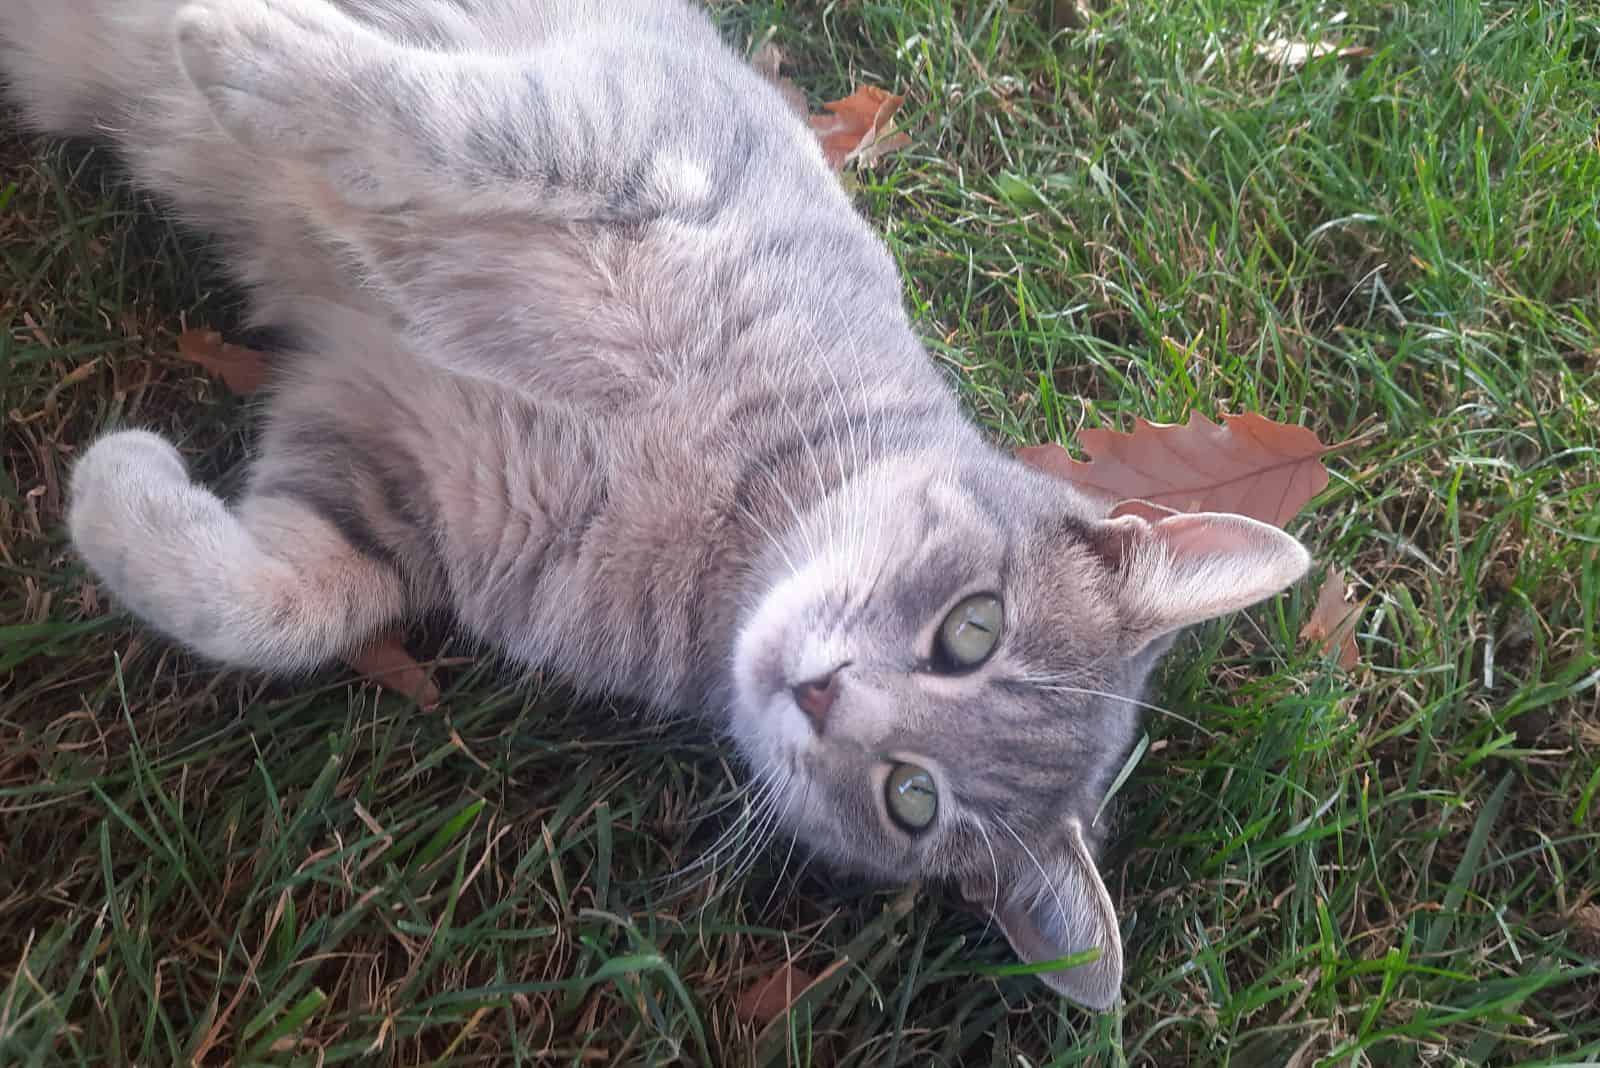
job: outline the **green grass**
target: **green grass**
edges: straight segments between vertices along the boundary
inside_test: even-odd
[[[251,413],[173,356],[181,321],[227,327],[237,307],[198,240],[178,234],[85,153],[0,134],[0,841],[0,1063],[342,1063],[737,1063],[1054,1065],[1571,1064],[1600,1061],[1600,155],[1600,10],[1583,3],[1349,3],[1344,23],[1310,0],[1123,0],[1058,33],[1032,3],[760,3],[717,8],[741,42],[773,32],[814,101],[866,80],[904,93],[915,146],[858,178],[859,200],[891,240],[934,357],[958,370],[976,412],[1004,438],[1068,442],[1080,427],[1250,408],[1358,443],[1332,460],[1333,484],[1295,528],[1371,598],[1358,630],[1363,666],[1346,675],[1297,640],[1315,584],[1185,640],[1165,674],[1141,760],[1115,802],[1120,826],[1104,865],[1128,940],[1127,1005],[1098,1018],[1062,1006],[1029,977],[1005,974],[1007,947],[939,888],[877,891],[766,855],[732,884],[659,886],[724,828],[737,780],[708,738],[573,702],[556,687],[515,686],[489,664],[445,670],[447,706],[432,716],[336,673],[293,687],[208,670],[109,612],[62,538],[62,485],[74,453],[107,423],[149,424],[183,440],[202,473],[229,488],[250,442]],[[733,1014],[738,991],[786,959],[829,980],[758,1040]],[[1366,46],[1371,55],[1285,69],[1252,54],[1273,33]],[[418,635],[417,648],[461,656],[447,637]]]

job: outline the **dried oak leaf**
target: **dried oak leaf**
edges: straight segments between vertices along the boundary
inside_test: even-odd
[[[439,705],[441,695],[426,669],[417,662],[404,647],[399,635],[391,633],[380,636],[360,652],[348,658],[346,663],[360,675],[409,698],[426,711]]]
[[[1326,654],[1337,654],[1337,661],[1342,670],[1353,670],[1359,663],[1359,651],[1355,638],[1355,631],[1364,602],[1358,603],[1349,600],[1347,594],[1347,577],[1337,568],[1329,568],[1311,613],[1299,633],[1300,639],[1318,643]]]
[[[786,1012],[794,1002],[815,979],[809,973],[791,964],[782,963],[769,975],[750,984],[740,993],[735,1009],[736,1016],[741,1021],[763,1027]]]
[[[1099,428],[1081,431],[1078,439],[1090,460],[1076,461],[1056,443],[1018,449],[1018,459],[1122,507],[1125,515],[1136,504],[1186,512],[1208,511],[1240,514],[1281,527],[1327,486],[1328,476],[1321,459],[1329,450],[1309,428],[1276,422],[1255,413],[1223,414],[1220,426],[1195,411],[1186,424],[1155,424],[1139,418],[1131,434]]]
[[[868,164],[888,153],[908,146],[911,142],[907,135],[894,129],[893,117],[905,99],[873,86],[861,86],[847,97],[823,104],[826,114],[810,116],[809,123],[820,141],[825,157],[834,169],[841,170],[850,163]]]
[[[256,350],[226,342],[218,332],[206,329],[185,329],[178,338],[179,353],[182,358],[198,365],[207,372],[220,378],[231,392],[242,395],[256,392],[265,385],[268,375],[268,363],[265,355]]]

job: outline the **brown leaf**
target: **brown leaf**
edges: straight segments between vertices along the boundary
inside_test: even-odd
[[[739,996],[735,1010],[737,1018],[743,1022],[764,1026],[783,1014],[814,980],[808,972],[784,962],[778,966],[772,974],[745,987]]]
[[[426,669],[411,657],[397,634],[390,633],[379,637],[359,653],[347,659],[349,666],[362,676],[411,699],[424,710],[431,710],[439,704],[441,695]]]
[[[1370,56],[1373,50],[1365,46],[1338,46],[1326,41],[1304,41],[1278,36],[1273,36],[1257,42],[1254,47],[1255,54],[1267,61],[1292,70],[1303,66],[1312,59],[1334,54],[1344,59],[1356,59]]]
[[[1349,600],[1347,594],[1347,578],[1338,568],[1329,568],[1312,613],[1298,634],[1302,640],[1317,642],[1326,654],[1337,653],[1339,666],[1345,670],[1353,670],[1359,663],[1359,651],[1354,634],[1364,602],[1356,603]]]
[[[1078,437],[1090,461],[1075,461],[1058,445],[1029,446],[1017,450],[1018,459],[1112,502],[1138,501],[1182,512],[1212,511],[1245,515],[1281,527],[1327,486],[1328,476],[1321,459],[1329,451],[1309,428],[1275,422],[1256,413],[1224,414],[1222,426],[1195,412],[1184,425],[1155,424],[1139,418],[1132,433],[1098,429],[1083,430]]]
[[[219,332],[203,329],[186,329],[179,335],[178,344],[181,357],[200,366],[207,372],[220,378],[231,392],[242,395],[254,393],[265,385],[268,375],[267,357],[259,351],[225,342]]]
[[[825,103],[823,107],[828,114],[811,116],[809,122],[819,139],[828,162],[838,171],[851,162],[867,164],[888,153],[908,146],[911,142],[909,136],[894,130],[893,117],[905,99],[873,86],[860,86],[847,98]]]

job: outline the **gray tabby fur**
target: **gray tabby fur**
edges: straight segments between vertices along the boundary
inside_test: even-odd
[[[1117,921],[1094,862],[1097,808],[1137,729],[1137,702],[1153,664],[1179,627],[1252,604],[1300,577],[1308,557],[1287,534],[1232,516],[1107,520],[1102,509],[985,443],[912,333],[892,258],[848,202],[805,125],[689,5],[601,0],[7,0],[0,12],[0,70],[37,128],[112,139],[142,183],[224,242],[260,324],[287,328],[299,343],[276,381],[246,493],[230,505],[191,481],[174,447],[145,431],[112,432],[88,449],[72,477],[70,528],[78,552],[124,604],[151,626],[218,662],[282,673],[305,672],[363,644],[382,628],[439,607],[522,664],[556,669],[581,687],[700,715],[730,736],[783,824],[839,865],[885,879],[948,878],[992,913],[1025,959],[1046,960],[1093,947],[1099,960],[1045,977],[1078,1003],[1105,1008],[1118,998],[1122,959]],[[933,631],[955,600],[977,590],[1002,595],[1006,630],[993,658],[966,676],[928,670]],[[891,761],[923,763],[940,782],[939,821],[913,838],[887,818],[881,788]],[[843,688],[824,730],[800,713],[790,687],[837,668]]]

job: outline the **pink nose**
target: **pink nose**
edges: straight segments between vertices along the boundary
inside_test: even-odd
[[[792,689],[792,694],[797,705],[809,719],[818,734],[823,732],[829,714],[840,688],[838,671],[834,671],[824,676],[795,685]]]

